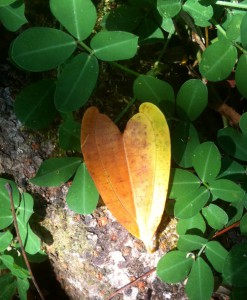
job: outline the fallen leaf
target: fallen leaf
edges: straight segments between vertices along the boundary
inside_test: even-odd
[[[132,234],[143,241],[147,249],[152,252],[152,242],[163,213],[165,205],[170,171],[170,140],[169,129],[165,118],[161,111],[154,105],[150,103],[142,103],[139,109],[139,113],[135,114],[128,122],[123,135],[116,125],[105,115],[100,113],[96,107],[89,107],[83,116],[81,134],[81,146],[86,166],[104,202],[115,218]]]

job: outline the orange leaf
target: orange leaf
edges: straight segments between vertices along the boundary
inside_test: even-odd
[[[119,222],[131,233],[136,237],[141,239],[149,251],[151,250],[151,243],[161,219],[164,210],[168,185],[170,169],[170,141],[169,130],[164,116],[160,110],[154,105],[150,103],[143,103],[140,107],[139,112],[130,119],[123,134],[122,135],[117,126],[104,114],[100,114],[97,108],[93,107],[89,108],[85,113],[82,122],[81,139],[82,151],[87,168],[103,200],[111,212]]]

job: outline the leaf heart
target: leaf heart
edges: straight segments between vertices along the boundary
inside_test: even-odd
[[[105,115],[100,113],[96,107],[89,107],[83,116],[81,134],[81,146],[86,166],[104,202],[116,219],[132,234],[143,241],[147,249],[152,253],[152,242],[164,211],[168,186],[170,170],[171,153],[169,129],[165,118],[161,111],[154,105],[150,103],[142,103],[139,109],[139,113],[135,114],[128,122],[123,135],[116,125]]]

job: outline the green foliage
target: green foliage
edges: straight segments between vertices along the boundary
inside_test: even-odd
[[[0,299],[12,299],[15,294],[17,288],[20,299],[23,300],[27,299],[27,292],[29,288],[29,283],[30,275],[24,262],[22,254],[20,255],[21,251],[19,243],[16,237],[15,229],[13,225],[13,218],[10,207],[10,200],[5,184],[10,183],[13,193],[13,199],[15,208],[15,212],[20,235],[26,254],[30,257],[32,257],[32,261],[35,261],[35,257],[41,255],[44,259],[44,255],[41,251],[41,245],[39,237],[32,231],[29,221],[33,213],[33,200],[30,194],[25,193],[20,195],[16,185],[11,181],[1,178],[0,179],[0,195],[1,199],[0,217],[1,222],[0,231],[0,270],[4,270],[0,277]]]
[[[72,184],[67,195],[67,203],[70,209],[78,213],[83,214],[88,214],[92,212],[96,207],[99,197],[99,195],[92,179],[88,172],[84,163],[79,166],[79,167],[76,173]],[[77,200],[79,199],[80,201]]]
[[[71,157],[65,157],[63,158],[51,158],[43,162],[40,167],[35,177],[33,177],[30,181],[34,184],[41,186],[59,186],[63,183],[69,180],[73,175],[74,174],[81,163],[81,158]]]
[[[19,0],[17,1],[13,0],[5,1],[2,0],[0,3],[0,20],[3,25],[10,31],[16,32],[15,31],[17,30],[23,25],[28,22],[24,14],[25,5],[23,0]]]
[[[55,86],[55,81],[52,79],[46,79],[30,85],[23,89],[20,93],[16,98],[14,105],[15,112],[17,116],[24,125],[33,129],[39,129],[47,127],[53,120],[57,112],[54,105],[53,101]],[[27,111],[29,112],[27,115]],[[49,107],[49,109],[46,108]]]
[[[220,129],[213,123],[214,132],[210,134],[210,124],[205,117],[208,112],[208,102],[212,108],[221,97],[217,83],[225,86],[227,80],[234,78],[238,90],[242,97],[247,97],[247,8],[246,1],[162,0],[130,0],[121,5],[117,2],[116,8],[98,12],[92,0],[49,0],[50,10],[58,24],[57,28],[45,27],[35,27],[22,30],[10,46],[10,58],[16,66],[29,72],[40,72],[51,70],[44,79],[25,87],[16,98],[14,109],[17,116],[25,126],[35,129],[46,128],[60,113],[62,120],[59,129],[59,146],[66,151],[80,152],[80,125],[77,111],[87,105],[97,87],[102,65],[108,63],[133,76],[133,98],[119,115],[122,116],[135,101],[149,101],[157,105],[164,113],[169,123],[171,135],[173,168],[170,175],[169,198],[174,200],[174,216],[178,219],[177,230],[179,237],[177,248],[160,259],[157,268],[157,274],[163,281],[174,283],[184,280],[187,276],[186,292],[190,300],[209,300],[214,288],[213,275],[232,285],[232,299],[243,299],[246,292],[246,242],[227,249],[211,236],[239,220],[241,235],[247,235],[246,163],[247,159],[247,113],[243,113],[239,124],[240,130],[224,123]],[[43,163],[31,183],[43,186],[59,186],[75,176],[67,196],[68,206],[77,213],[90,214],[97,205],[98,193],[80,157],[51,158]],[[0,229],[0,260],[12,272],[0,277],[0,286],[8,285],[8,289],[0,290],[0,298],[10,299],[17,287],[22,300],[25,296],[28,285],[26,270],[16,262],[16,258],[5,253],[7,247],[13,243],[12,219],[7,192],[1,188],[4,180],[0,179]],[[32,211],[32,198],[24,193],[20,199],[17,188],[12,183],[15,206],[19,213],[18,218],[22,238],[26,240],[26,251],[32,254],[39,251],[39,241],[27,223]],[[15,31],[26,23],[23,1],[0,0],[0,20],[8,30]],[[177,69],[189,69],[190,76],[179,78]],[[138,65],[137,61],[144,65],[133,70],[128,67]]]
[[[247,254],[247,242],[243,242],[243,243],[235,245],[228,254],[225,260],[223,268],[223,276],[224,278],[228,283],[233,285],[237,287],[246,287],[247,262],[246,256]]]

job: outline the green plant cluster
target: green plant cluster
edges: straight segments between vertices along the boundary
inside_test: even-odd
[[[163,0],[132,0],[116,2],[116,8],[109,11],[100,22],[100,16],[92,0],[49,0],[50,9],[60,28],[40,27],[28,28],[21,32],[13,42],[10,49],[10,59],[18,67],[29,72],[42,72],[53,69],[57,71],[55,77],[44,79],[24,88],[16,98],[14,110],[17,116],[25,126],[34,129],[42,129],[49,125],[59,113],[63,118],[58,130],[60,147],[66,150],[80,151],[80,124],[73,118],[73,112],[86,105],[97,86],[100,62],[107,62],[135,77],[133,84],[133,99],[120,114],[120,118],[136,100],[140,102],[148,101],[157,105],[164,113],[169,123],[171,131],[173,168],[171,173],[169,197],[174,207],[173,212],[178,221],[177,230],[179,237],[177,249],[165,255],[158,263],[157,274],[164,281],[174,283],[188,278],[186,285],[186,292],[190,300],[210,299],[214,289],[214,277],[220,278],[223,283],[232,286],[231,299],[245,299],[247,287],[247,246],[246,241],[236,245],[231,249],[225,249],[221,243],[213,237],[216,232],[240,220],[240,231],[243,236],[247,234],[246,168],[247,154],[247,113],[242,114],[238,129],[232,127],[228,124],[216,132],[217,138],[213,141],[206,141],[196,122],[208,105],[208,95],[214,83],[226,81],[230,75],[234,77],[235,84],[243,98],[247,96],[247,1]],[[67,202],[70,208],[79,213],[91,213],[96,206],[98,199],[98,194],[81,158],[73,157],[53,158],[43,162],[31,183],[44,186],[59,186],[74,175],[74,179],[67,196]],[[194,75],[180,86],[178,92],[173,85],[162,79],[165,58],[168,52],[176,51],[170,46],[172,40],[185,35],[185,40],[191,40],[195,37],[194,50],[186,56],[198,61],[198,66],[193,67]],[[27,22],[24,13],[24,1],[0,0],[0,20],[10,30],[14,31]],[[143,48],[159,45],[161,49],[149,59],[154,62],[147,74],[141,74],[126,67],[124,60],[130,60],[139,56]],[[169,64],[165,64],[165,69],[169,68]],[[183,63],[182,57],[178,62]]]
[[[21,300],[27,300],[27,291],[29,288],[30,273],[21,254],[21,249],[14,230],[13,217],[11,210],[10,198],[7,190],[4,186],[8,183],[11,185],[16,217],[20,235],[25,251],[30,262],[39,262],[45,259],[46,255],[42,252],[40,239],[32,230],[29,223],[31,217],[33,213],[33,207],[34,203],[31,195],[27,193],[20,194],[17,187],[14,182],[0,177],[0,259],[0,299],[11,299],[15,295],[17,290]]]

